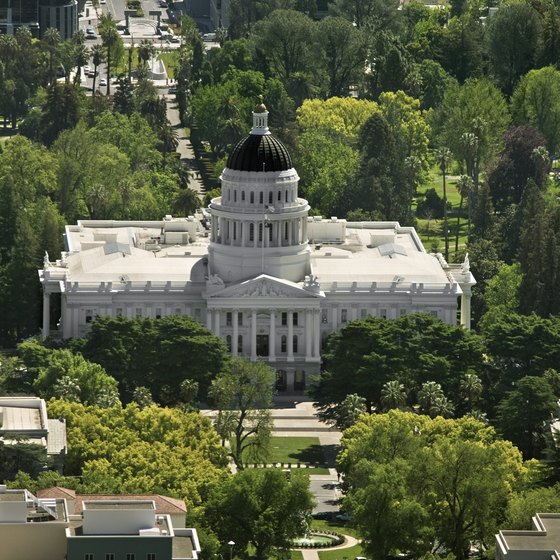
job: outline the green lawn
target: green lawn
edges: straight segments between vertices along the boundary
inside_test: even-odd
[[[347,548],[338,549],[330,550],[318,550],[320,560],[354,560],[355,557],[364,555],[362,549],[361,545],[357,544],[357,545]]]
[[[298,550],[290,550],[290,560],[302,560],[303,558],[303,556],[302,551]]]
[[[176,51],[171,51],[167,52],[159,52],[159,58],[164,64],[169,78],[174,78],[174,70],[177,65],[177,58],[178,56]]]
[[[320,465],[325,467],[325,461],[323,452],[318,437],[271,437],[271,463],[299,463]]]
[[[416,216],[417,222],[416,229],[427,251],[444,252],[445,242],[443,230],[443,219],[428,219]],[[455,255],[455,238],[457,230],[457,218],[460,202],[460,196],[456,186],[456,175],[453,179],[447,178],[446,183],[447,199],[451,206],[448,215],[449,247],[449,261],[455,261],[461,257]],[[433,170],[428,182],[418,188],[416,199],[413,205],[414,211],[416,207],[416,200],[420,200],[428,189],[434,188],[439,196],[443,198],[443,182],[441,172]],[[467,202],[463,200],[463,206],[459,221],[459,233],[458,251],[461,255],[466,246],[468,221],[467,216]]]

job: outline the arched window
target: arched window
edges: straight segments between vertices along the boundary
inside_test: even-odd
[[[237,202],[237,190],[234,190],[234,202]]]
[[[298,352],[298,337],[299,336],[295,335],[293,337],[293,352],[296,353]]]
[[[254,202],[254,192],[251,192],[250,195],[250,203],[253,204]]]
[[[278,201],[281,201],[281,191],[278,191],[278,197],[277,195]]]
[[[249,228],[249,241],[254,241],[254,223],[250,223]]]
[[[285,228],[284,226],[285,231],[284,232],[284,236],[285,240],[288,240],[288,222],[285,222]]]
[[[261,191],[259,194],[259,203],[262,204],[264,203],[264,193]]]
[[[287,204],[288,200],[288,190],[286,190],[285,193],[285,201]]]
[[[262,222],[260,223],[259,224],[259,236],[258,241],[261,242],[263,241],[263,226]]]
[[[238,335],[238,352],[241,353],[243,352],[243,337],[242,335]]]
[[[271,190],[269,193],[269,204],[272,204],[273,202],[273,193]]]
[[[245,191],[241,191],[241,200],[244,201],[245,201]]]
[[[287,349],[287,339],[286,335],[282,335],[281,340],[281,351],[282,353],[286,353]]]
[[[228,350],[228,352],[232,353],[232,340],[231,335],[227,335],[226,338],[226,342]]]

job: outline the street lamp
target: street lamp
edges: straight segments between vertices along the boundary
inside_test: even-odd
[[[233,548],[233,547],[235,544],[236,543],[232,540],[231,540],[227,543],[230,548],[230,559],[228,560],[232,560]]]

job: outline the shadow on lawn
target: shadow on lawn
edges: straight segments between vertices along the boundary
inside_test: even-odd
[[[298,452],[290,454],[290,457],[296,461],[302,463],[314,464],[322,466],[331,466],[335,459],[338,451],[338,445],[324,445],[314,444]]]

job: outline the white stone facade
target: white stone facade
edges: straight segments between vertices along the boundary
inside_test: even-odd
[[[232,354],[266,361],[278,371],[278,389],[290,392],[303,390],[320,370],[322,344],[327,335],[340,329],[347,321],[373,316],[391,319],[419,311],[430,313],[450,324],[457,324],[459,299],[461,325],[470,328],[470,291],[475,282],[467,263],[449,266],[441,256],[427,253],[414,229],[391,222],[348,223],[344,220],[308,217],[309,205],[297,195],[298,175],[294,168],[271,171],[249,171],[226,168],[222,175],[222,196],[214,199],[205,215],[146,222],[82,221],[66,228],[66,252],[54,263],[46,255],[44,267],[39,273],[44,290],[43,338],[53,333],[50,323],[50,294],[61,294],[61,316],[56,333],[66,339],[85,335],[94,316],[159,317],[176,314],[192,316],[225,340]],[[269,134],[264,112],[256,112],[252,134]]]

